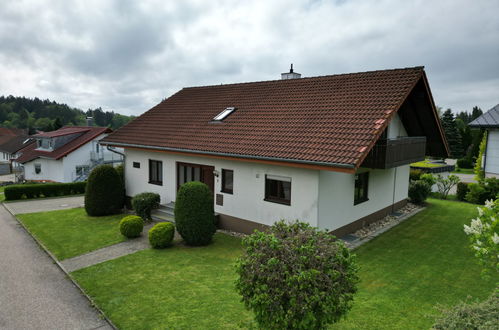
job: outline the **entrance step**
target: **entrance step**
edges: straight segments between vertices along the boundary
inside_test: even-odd
[[[170,202],[170,203],[162,205],[161,205],[156,209],[151,212],[151,215],[154,220],[161,221],[167,221],[174,222],[174,210],[175,204],[174,202]]]

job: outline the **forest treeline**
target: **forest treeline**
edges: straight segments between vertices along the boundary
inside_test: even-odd
[[[90,109],[86,111],[53,101],[34,98],[7,96],[0,96],[0,126],[10,128],[19,128],[28,129],[31,135],[37,131],[51,131],[67,125],[76,126],[83,126],[87,125],[86,117],[93,117],[93,121],[94,125],[116,129],[128,123],[133,117],[120,114],[113,111],[104,111],[100,108]]]

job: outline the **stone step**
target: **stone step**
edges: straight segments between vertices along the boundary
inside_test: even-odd
[[[167,207],[163,205],[160,205],[158,209],[153,210],[161,213],[165,213],[171,216],[174,216],[174,208]]]
[[[151,212],[151,217],[156,221],[167,221],[174,222],[174,218],[173,213],[165,212],[164,210],[160,209],[156,209]]]

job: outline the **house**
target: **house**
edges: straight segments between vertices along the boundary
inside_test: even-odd
[[[12,172],[12,167],[11,165],[12,159],[16,158],[16,155],[19,150],[27,146],[26,143],[29,137],[26,129],[20,129],[0,127],[0,175],[9,174]]]
[[[499,104],[494,107],[470,123],[469,126],[484,129],[488,131],[486,144],[486,148],[482,165],[484,169],[486,177],[499,177]]]
[[[448,150],[423,67],[302,78],[294,72],[285,73],[281,80],[184,88],[102,140],[101,144],[124,148],[126,188],[128,197],[146,191],[158,192],[167,208],[172,208],[179,185],[195,179],[206,183],[213,193],[220,227],[246,233],[256,228],[264,228],[280,219],[298,219],[341,235],[351,232],[365,224],[376,220],[406,204],[409,179],[409,164],[422,159],[427,155],[447,157]]]
[[[29,145],[19,151],[19,155],[14,162],[23,167],[24,180],[35,181],[68,182],[79,181],[85,180],[92,168],[99,164],[122,162],[122,156],[99,145],[100,140],[113,131],[109,128],[103,127],[69,126],[54,131],[33,135],[32,139],[37,142]]]

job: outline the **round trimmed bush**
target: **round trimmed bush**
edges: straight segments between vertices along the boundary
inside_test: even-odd
[[[145,221],[151,221],[151,211],[159,206],[160,202],[160,195],[156,193],[150,192],[143,192],[145,193],[140,193],[136,195],[132,198],[132,206],[136,214],[141,217]]]
[[[132,238],[139,237],[143,229],[143,225],[144,225],[142,218],[138,216],[132,215],[123,218],[120,222],[120,230],[121,234],[128,238]]]
[[[426,181],[422,180],[419,180],[415,181],[411,181],[409,185],[409,189],[408,194],[409,198],[412,202],[416,204],[420,204],[424,203],[426,199],[427,199],[431,192],[431,187]]]
[[[196,246],[209,244],[216,230],[214,213],[213,198],[211,191],[206,184],[197,181],[194,181],[183,184],[180,188],[177,194],[175,205],[175,218],[176,228],[178,232],[187,244]]]
[[[85,192],[85,209],[88,215],[93,216],[101,216],[119,213],[123,207],[124,203],[123,185],[120,177],[115,169],[109,165],[99,165],[89,175]]]
[[[148,235],[150,244],[154,248],[159,249],[168,247],[172,243],[175,231],[175,227],[172,223],[168,222],[163,222],[157,224],[150,229]]]

